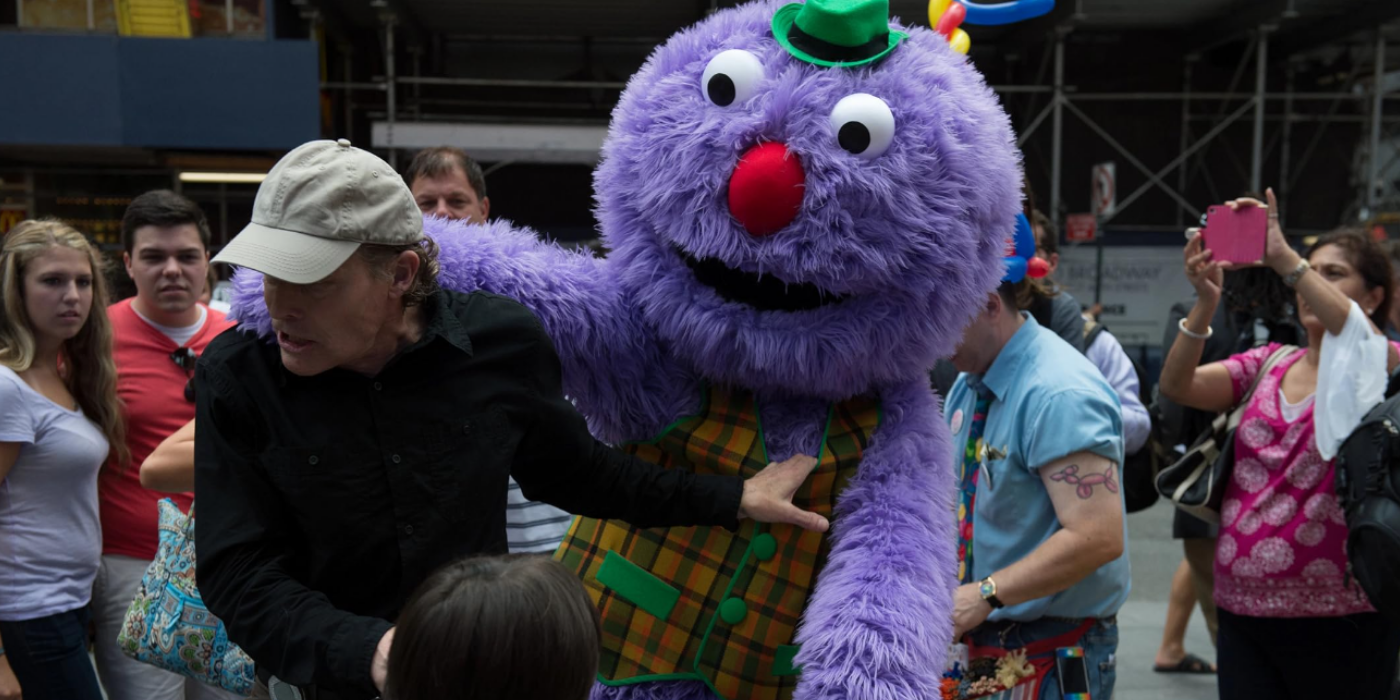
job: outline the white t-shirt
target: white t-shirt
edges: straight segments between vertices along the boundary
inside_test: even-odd
[[[132,310],[142,320],[168,337],[179,347],[184,347],[189,340],[197,334],[204,325],[208,316],[208,310],[202,304],[195,304],[199,311],[198,321],[192,325],[183,327],[176,327],[166,326],[156,323],[139,312],[133,303]]]
[[[0,482],[0,621],[24,621],[66,612],[88,605],[100,560],[102,544],[97,495],[97,475],[109,453],[108,441],[98,427],[80,411],[59,406],[29,386],[14,371],[0,365],[0,442],[20,443],[18,457],[5,479]]]

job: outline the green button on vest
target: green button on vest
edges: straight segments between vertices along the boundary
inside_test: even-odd
[[[743,621],[748,612],[747,607],[743,600],[736,598],[729,598],[722,602],[719,608],[720,617],[727,624],[732,625],[736,625]]]
[[[765,532],[758,535],[752,540],[751,545],[753,554],[761,561],[769,561],[777,554],[777,539],[770,534]]]

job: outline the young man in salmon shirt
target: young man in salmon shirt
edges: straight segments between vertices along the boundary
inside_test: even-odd
[[[129,206],[122,221],[123,263],[137,290],[137,296],[113,304],[108,311],[113,328],[117,381],[133,461],[125,470],[109,462],[99,476],[100,515],[103,533],[103,555],[94,588],[93,615],[97,630],[95,653],[99,675],[110,700],[170,700],[231,697],[222,691],[126,657],[117,646],[117,635],[144,573],[156,554],[158,542],[158,501],[171,496],[182,510],[189,511],[193,494],[164,494],[141,487],[138,467],[163,440],[194,417],[193,373],[196,359],[215,337],[232,325],[222,313],[198,303],[208,278],[210,232],[205,216],[195,203],[169,190],[156,190],[137,197]]]

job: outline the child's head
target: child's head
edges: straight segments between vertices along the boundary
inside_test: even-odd
[[[389,661],[385,695],[386,700],[529,698],[543,700],[585,700],[596,676],[600,651],[599,615],[579,580],[564,567],[540,555],[512,555],[465,559],[443,567],[422,584],[399,617]]]

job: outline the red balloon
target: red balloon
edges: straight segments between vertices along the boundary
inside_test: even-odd
[[[951,2],[948,7],[940,18],[936,27],[937,32],[947,38],[951,38],[953,31],[959,27],[964,20],[966,15],[966,9],[960,2]]]

